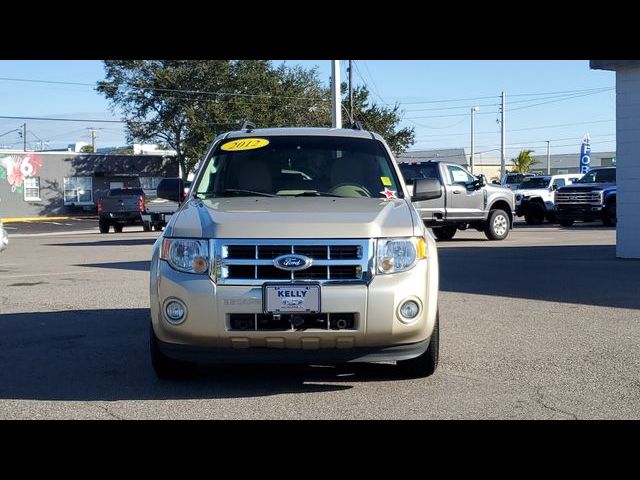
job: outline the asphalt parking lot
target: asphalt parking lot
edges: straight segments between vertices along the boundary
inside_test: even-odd
[[[79,419],[138,418],[351,419],[640,419],[640,296],[640,261],[615,259],[615,229],[594,225],[577,225],[569,230],[555,226],[529,227],[519,223],[505,242],[490,242],[476,231],[459,232],[452,241],[439,243],[441,267],[441,364],[434,377],[418,380],[397,380],[390,364],[328,367],[205,368],[195,377],[179,381],[158,381],[149,363],[147,342],[148,270],[151,247],[158,234],[131,227],[121,234],[100,235],[89,223],[86,229],[10,231],[10,246],[0,256],[0,419],[68,418]]]

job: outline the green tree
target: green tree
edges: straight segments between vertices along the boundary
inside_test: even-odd
[[[523,150],[519,152],[517,157],[510,159],[514,167],[509,171],[512,173],[525,173],[529,172],[531,168],[534,164],[539,162],[531,156],[532,150]]]
[[[81,147],[80,152],[83,153],[95,153],[92,145],[85,145]]]
[[[153,60],[110,60],[105,62],[105,80],[98,82],[97,90],[110,101],[112,109],[121,113],[126,121],[127,140],[131,142],[162,143],[177,151],[178,161],[185,176],[202,156],[213,139],[221,133],[238,128],[244,120],[249,120],[260,128],[304,126],[327,127],[331,125],[331,103],[328,88],[321,82],[316,68],[306,69],[300,66],[275,65],[267,60]],[[369,92],[362,86],[354,91],[355,118],[362,121],[364,127],[382,134],[396,154],[413,144],[413,129],[398,129],[400,112],[398,104],[391,108],[379,106],[369,100]]]
[[[343,125],[352,120],[355,121],[360,121],[365,129],[375,132],[381,135],[389,145],[394,154],[397,155],[403,152],[414,143],[415,135],[415,131],[414,127],[407,127],[399,128],[399,124],[401,120],[401,110],[397,103],[392,107],[378,105],[370,99],[370,93],[365,86],[358,86],[353,89],[353,104],[354,119],[349,119],[349,101],[346,83],[342,85],[344,110],[343,108]]]

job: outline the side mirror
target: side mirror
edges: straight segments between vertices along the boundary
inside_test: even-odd
[[[486,186],[487,182],[486,176],[484,174],[480,174],[478,177],[478,182],[477,184],[479,188]]]
[[[420,179],[416,179],[413,188],[413,194],[411,198],[413,202],[429,200],[438,198],[442,196],[442,184],[438,179],[428,178],[424,178]]]
[[[157,188],[157,197],[180,203],[184,200],[184,181],[180,178],[167,178],[160,181]]]
[[[496,181],[498,180],[494,180],[493,179],[492,184],[499,185],[500,185],[500,182]]]
[[[557,184],[553,184],[552,186],[551,184],[550,191],[554,191],[558,189],[558,185]]]

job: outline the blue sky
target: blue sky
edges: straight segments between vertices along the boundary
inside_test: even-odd
[[[500,147],[500,127],[497,122],[499,94],[505,90],[507,97],[507,156],[513,156],[522,148],[533,148],[538,155],[546,152],[545,140],[552,140],[552,153],[578,153],[582,135],[591,133],[593,151],[615,150],[615,90],[589,92],[585,90],[614,87],[615,79],[613,72],[590,71],[588,61],[406,61],[355,60],[355,84],[368,84],[376,103],[400,103],[404,113],[403,123],[416,128],[416,143],[411,149],[470,147],[470,106],[480,105],[480,110],[476,115],[476,151],[490,151]],[[118,117],[110,112],[107,101],[88,86],[54,85],[0,80],[0,116],[39,116],[105,119]],[[104,71],[100,61],[0,61],[0,78],[14,78],[65,81],[92,84],[103,78]],[[98,147],[125,143],[124,132],[117,124],[89,124],[65,122],[44,122],[27,120],[30,137],[49,141],[51,147],[62,146],[74,141],[89,141],[88,127],[98,127]],[[287,60],[287,64],[300,64],[306,67],[318,66],[321,79],[328,83],[330,72],[330,61],[299,61]],[[20,146],[21,139],[14,132],[0,137],[0,145]],[[22,124],[22,120],[0,119],[0,135]],[[346,80],[346,60],[342,70]]]

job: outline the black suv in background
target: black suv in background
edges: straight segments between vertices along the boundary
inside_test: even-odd
[[[616,212],[616,167],[605,167],[592,169],[579,180],[573,184],[557,189],[555,195],[556,219],[562,226],[569,227],[577,220],[588,222],[600,220],[607,226],[613,226],[617,223]]]

